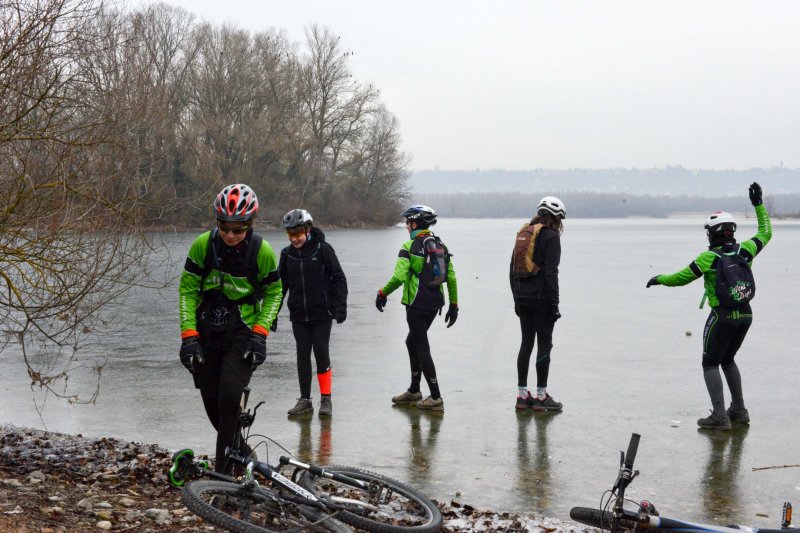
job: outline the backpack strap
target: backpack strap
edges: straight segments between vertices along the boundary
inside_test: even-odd
[[[247,269],[247,279],[253,288],[253,292],[243,299],[247,304],[255,305],[261,298],[258,262],[258,257],[263,239],[260,235],[253,233],[248,248],[245,258],[245,262]]]
[[[205,280],[215,266],[218,266],[218,257],[216,247],[216,243],[219,231],[218,228],[214,228],[211,232],[207,244],[206,253],[200,275],[201,279],[199,284],[198,293],[202,295]],[[219,290],[222,291],[222,281],[221,279]]]

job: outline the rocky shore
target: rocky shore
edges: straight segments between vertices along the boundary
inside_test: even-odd
[[[172,452],[157,446],[108,438],[95,439],[0,425],[0,531],[49,533],[81,531],[183,532],[188,533],[220,530],[205,523],[186,509],[180,502],[180,490],[171,487],[166,479]],[[526,516],[492,512],[455,501],[439,504],[445,518],[444,532],[580,532],[584,527],[536,515]]]

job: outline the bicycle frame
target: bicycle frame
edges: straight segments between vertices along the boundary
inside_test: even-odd
[[[295,496],[295,502],[324,508],[331,507],[336,511],[336,503],[356,505],[372,511],[377,511],[377,507],[358,500],[333,496],[323,500],[279,472],[278,469],[267,463],[255,460],[251,460],[229,453],[229,458],[245,465],[244,485],[252,487],[259,485],[254,473],[258,473],[275,486],[285,490]],[[334,480],[365,490],[370,489],[370,484],[334,472],[330,472],[321,467],[302,462],[286,456],[280,456],[280,465],[290,465],[308,471],[314,475]]]

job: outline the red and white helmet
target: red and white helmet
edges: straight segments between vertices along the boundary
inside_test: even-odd
[[[259,208],[259,203],[255,193],[247,184],[233,184],[225,187],[217,196],[214,202],[213,207],[214,213],[217,219],[226,222],[243,222],[248,221],[255,217]]]

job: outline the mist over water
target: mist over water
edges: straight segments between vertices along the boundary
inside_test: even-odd
[[[530,511],[567,519],[570,506],[595,506],[615,479],[619,456],[633,431],[643,435],[635,465],[641,471],[628,492],[632,499],[652,499],[662,514],[703,521],[778,527],[782,502],[800,497],[800,468],[752,469],[798,463],[796,414],[800,399],[796,337],[800,223],[774,222],[774,237],[753,266],[757,285],[753,325],[737,357],[752,425],[727,433],[697,432],[695,421],[710,409],[701,371],[702,328],[709,309],[699,309],[702,281],[681,288],[643,287],[651,276],[684,268],[707,245],[701,220],[566,219],[560,275],[562,318],[556,325],[548,391],[565,406],[562,414],[518,413],[514,408],[519,327],[508,284],[508,262],[515,232],[524,220],[442,219],[434,228],[451,250],[459,284],[460,319],[448,330],[442,317],[435,320],[429,335],[446,410],[443,414],[393,406],[389,398],[408,387],[407,328],[399,290],[391,295],[385,313],[375,311],[374,294],[390,276],[401,244],[408,237],[404,229],[325,231],[347,274],[350,293],[347,322],[334,326],[331,340],[334,416],[328,421],[313,415],[296,421],[285,415],[299,394],[292,333],[286,309],[280,315],[279,330],[268,338],[268,361],[253,375],[251,402],[264,400],[254,428],[306,460],[361,466],[404,480],[433,497],[518,512]],[[0,421],[89,436],[110,436],[209,453],[215,441],[191,378],[178,361],[177,281],[168,292],[138,291],[128,297],[118,320],[118,334],[84,350],[108,357],[96,406],[70,406],[49,397],[40,418],[33,405],[43,397],[32,390],[13,347],[7,348],[0,362]],[[166,237],[179,273],[194,233]],[[282,232],[263,232],[276,251],[287,243]],[[741,240],[755,234],[755,222],[743,221],[737,234]],[[276,461],[281,449],[259,447],[259,457]],[[312,388],[315,404],[320,400],[315,379]],[[535,383],[533,364],[528,383]]]

